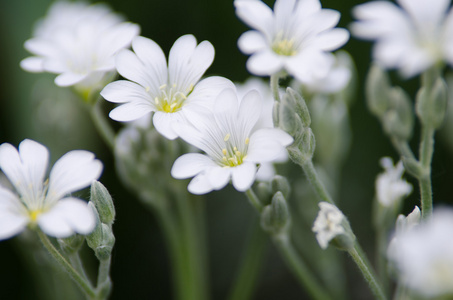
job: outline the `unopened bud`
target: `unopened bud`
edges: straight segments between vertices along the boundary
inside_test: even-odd
[[[442,78],[438,78],[434,83],[432,90],[428,91],[426,87],[422,87],[419,91],[417,95],[416,104],[416,112],[422,123],[431,127],[434,129],[438,129],[442,124],[445,118],[446,109],[448,97],[447,94],[448,88],[445,82]]]
[[[257,185],[256,189],[256,193],[258,197],[262,202],[265,205],[269,204],[271,201],[271,196],[272,196],[270,184],[267,182],[259,182]]]
[[[101,224],[102,236],[102,238],[100,244],[94,249],[96,257],[100,260],[104,260],[108,259],[111,255],[112,250],[115,243],[115,238],[111,229],[108,225],[104,224]]]
[[[102,238],[102,228],[101,224],[102,224],[97,211],[93,202],[90,201],[88,204],[89,208],[91,208],[96,219],[96,226],[94,230],[88,235],[86,237],[87,243],[90,248],[94,250],[101,244]]]
[[[311,119],[309,111],[305,101],[299,93],[298,93],[293,89],[289,87],[288,87],[285,96],[284,94],[284,98],[287,102],[291,103],[291,105],[294,111],[299,115],[304,127],[309,127],[311,123]]]
[[[397,137],[399,139],[403,140],[407,140],[411,137],[412,133],[414,120],[411,100],[404,90],[399,87],[393,87],[388,95],[389,95],[391,103],[391,108],[383,114],[383,123],[384,129],[388,135]]]
[[[277,192],[281,192],[286,200],[289,196],[291,188],[289,183],[286,177],[279,175],[275,175],[271,183],[272,193],[273,194],[275,195]]]
[[[387,73],[377,65],[373,65],[370,69],[367,76],[366,83],[366,95],[368,107],[370,111],[378,117],[382,117],[384,113],[388,110],[389,106],[389,102],[388,93],[391,87],[389,81]]]
[[[282,193],[278,192],[273,196],[271,204],[266,206],[263,210],[261,214],[261,224],[263,229],[273,235],[278,235],[285,232],[288,228],[290,221],[290,216],[286,201]]]
[[[91,201],[94,203],[99,215],[101,222],[109,225],[113,224],[115,217],[115,209],[112,198],[105,186],[98,181],[94,181],[91,186]]]

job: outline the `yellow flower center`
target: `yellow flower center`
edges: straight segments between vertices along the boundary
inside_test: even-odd
[[[167,84],[162,84],[159,88],[161,92],[160,95],[154,98],[155,103],[157,110],[163,112],[168,113],[172,113],[176,112],[180,110],[184,104],[187,97],[193,90],[194,86],[192,84],[185,92],[177,91],[176,88],[176,84],[173,84],[171,88],[167,88]],[[149,87],[145,89],[148,93],[149,89],[150,91]]]
[[[38,217],[42,212],[42,210],[39,209],[35,210],[29,211],[29,216],[32,222],[36,222]]]
[[[272,50],[276,53],[280,55],[287,56],[292,56],[296,54],[297,52],[294,46],[294,39],[282,39],[275,41],[272,46]]]
[[[226,148],[223,148],[222,151],[223,156],[222,157],[222,163],[224,168],[234,167],[237,166],[241,165],[246,157],[247,157],[246,152],[249,142],[249,138],[246,138],[245,143],[244,152],[240,152],[237,147],[232,144],[229,140],[231,135],[228,132],[224,138],[224,140],[226,144]]]

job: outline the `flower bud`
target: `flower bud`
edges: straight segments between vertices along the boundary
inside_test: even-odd
[[[91,201],[94,203],[99,215],[101,222],[109,225],[113,224],[115,217],[115,209],[112,198],[105,186],[100,183],[100,182],[96,181],[91,184]]]
[[[271,204],[266,206],[263,210],[261,214],[261,225],[264,230],[269,233],[273,235],[278,235],[284,233],[288,229],[290,221],[290,216],[286,201],[282,193],[278,192],[273,196]]]
[[[315,150],[316,142],[314,135],[311,128],[305,128],[299,132],[295,138],[295,142],[291,145],[287,147],[288,153],[291,160],[297,164],[301,165],[306,161],[312,159]]]
[[[445,82],[442,78],[438,78],[434,83],[432,90],[428,91],[426,87],[422,87],[419,91],[417,95],[416,102],[416,112],[422,123],[436,129],[440,128],[445,118],[446,109],[447,103],[448,98],[447,93],[448,88]]]
[[[286,100],[286,102],[290,103],[292,108],[300,118],[304,127],[309,127],[311,123],[311,119],[309,111],[305,101],[299,93],[298,93],[293,89],[289,87],[288,87],[285,95],[284,96],[284,100]]]
[[[281,192],[283,195],[283,196],[285,199],[289,197],[290,192],[291,188],[289,183],[286,177],[279,175],[275,175],[271,183],[272,193],[274,196],[277,192]]]
[[[111,255],[112,250],[115,243],[115,238],[111,229],[108,225],[104,224],[101,224],[102,237],[98,246],[94,249],[96,257],[100,260],[104,260],[108,259]]]
[[[90,248],[94,250],[95,250],[97,246],[101,243],[102,237],[102,230],[100,218],[98,213],[93,202],[89,201],[88,206],[92,209],[94,216],[95,214],[96,222],[96,226],[94,230],[88,235],[86,237],[87,243]]]
[[[382,117],[384,113],[388,110],[390,102],[388,96],[388,92],[391,88],[390,86],[389,79],[386,72],[377,65],[373,65],[370,69],[367,76],[366,83],[366,95],[368,107],[370,111],[378,117]]]
[[[414,120],[413,113],[412,104],[410,99],[404,90],[399,87],[393,87],[388,95],[390,99],[391,104],[391,108],[383,114],[383,123],[384,129],[388,135],[397,137],[399,139],[403,140],[407,140],[411,137],[412,133],[413,126]]]
[[[270,203],[271,201],[271,196],[272,196],[270,184],[267,182],[259,182],[256,187],[256,193],[261,202],[266,205]]]

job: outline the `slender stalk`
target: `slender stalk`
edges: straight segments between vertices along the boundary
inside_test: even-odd
[[[107,146],[113,151],[114,147],[115,133],[105,116],[101,108],[101,104],[102,102],[100,98],[90,107],[90,114],[96,128],[100,135],[103,139]]]
[[[68,255],[69,260],[71,264],[75,269],[84,279],[88,284],[90,282],[87,276],[81,260],[80,257],[78,250],[77,252],[69,254]]]
[[[109,258],[105,260],[101,260],[99,265],[98,274],[97,285],[97,289],[98,299],[103,299],[101,300],[107,299],[110,293],[111,289],[111,279],[109,275],[110,271],[111,261],[111,257],[109,257]],[[102,290],[106,288],[107,286],[108,290]]]
[[[357,242],[354,247],[348,250],[349,253],[356,264],[359,268],[362,274],[368,283],[376,299],[383,300],[387,299],[380,284],[379,283],[376,278],[377,278],[371,266]]]
[[[286,263],[290,268],[296,276],[299,281],[305,288],[309,292],[313,299],[321,300],[328,299],[332,299],[330,295],[326,291],[318,282],[318,280],[314,277],[309,269],[301,259],[295,250],[287,234],[283,235],[280,235],[273,238],[275,244],[279,250],[283,257]]]
[[[253,292],[256,285],[267,243],[267,237],[261,228],[259,222],[252,220],[251,232],[248,239],[248,243],[242,259],[241,265],[236,276],[236,280],[228,298],[230,300],[247,300],[252,298]]]
[[[42,231],[38,229],[37,232],[39,237],[41,241],[44,246],[55,260],[67,271],[70,276],[78,285],[88,298],[92,299],[96,299],[96,293],[91,286],[91,284],[86,281],[72,266],[61,254],[54,246],[50,241],[47,236]]]
[[[279,86],[280,74],[279,73],[271,75],[270,80],[271,89],[273,94],[273,97],[275,101],[280,102]]]
[[[260,213],[261,213],[264,207],[259,199],[251,188],[245,192],[249,201],[256,210]]]
[[[416,160],[415,156],[412,151],[407,142],[393,137],[392,136],[391,141],[395,148],[401,156],[404,156]]]
[[[182,235],[184,256],[184,260],[186,264],[186,268],[189,273],[190,290],[191,294],[186,291],[187,295],[186,299],[203,300],[208,298],[205,271],[201,266],[205,265],[204,258],[200,256],[203,252],[201,249],[202,244],[198,243],[202,240],[199,235],[199,231],[204,229],[197,228],[197,222],[195,218],[194,207],[195,203],[187,197],[188,194],[181,184],[177,189],[176,194],[176,203],[181,225],[180,231]]]
[[[319,178],[319,177],[311,159],[307,159],[304,163],[300,165],[302,168],[307,178],[314,190],[318,197],[320,201],[325,201],[335,205],[335,203],[322,182]]]
[[[387,271],[387,264],[386,253],[388,245],[387,240],[387,228],[379,228],[376,237],[376,241],[377,249],[376,253],[377,257],[377,268],[380,281],[382,285],[383,292],[387,295],[389,290],[389,281]]]
[[[422,137],[420,145],[420,163],[423,169],[423,175],[419,179],[419,183],[421,198],[422,214],[423,218],[429,217],[432,213],[432,196],[431,173],[431,165],[432,157],[434,149],[434,130],[423,124],[422,129]]]

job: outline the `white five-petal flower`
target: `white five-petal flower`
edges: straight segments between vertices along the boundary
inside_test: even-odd
[[[399,69],[403,76],[410,77],[420,73],[439,62],[446,61],[453,65],[453,10],[446,14],[450,4],[450,0],[396,0],[400,7],[389,1],[374,1],[356,6],[352,12],[358,21],[352,24],[351,29],[354,35],[360,38],[377,41],[373,53],[374,58],[384,67],[390,69]]]
[[[345,233],[345,229],[342,224],[345,217],[341,211],[334,205],[327,202],[320,202],[319,204],[320,210],[315,221],[313,226],[312,231],[316,233],[316,238],[319,244],[322,249],[326,249],[330,241],[338,235]]]
[[[449,296],[453,295],[453,242],[452,234],[453,222],[453,210],[450,208],[443,208],[435,209],[431,218],[397,235],[397,242],[393,246],[392,250],[389,254],[389,258],[395,263],[402,283],[406,285],[415,292],[427,298],[432,299],[443,296]]]
[[[210,42],[204,41],[198,45],[194,35],[185,35],[176,40],[170,51],[168,65],[162,49],[152,40],[142,37],[136,37],[132,43],[133,52],[129,50],[124,50],[117,55],[116,62],[117,70],[122,76],[130,81],[122,80],[111,83],[104,88],[101,94],[107,101],[118,103],[124,103],[110,112],[110,118],[119,121],[130,121],[135,120],[149,113],[154,111],[153,123],[157,131],[169,139],[175,139],[177,135],[172,124],[185,119],[185,115],[197,110],[201,107],[208,108],[212,107],[212,100],[223,88],[232,87],[232,83],[225,78],[216,76],[207,78],[197,83],[214,60],[214,48]]]
[[[260,0],[235,0],[236,13],[241,20],[254,29],[245,33],[239,38],[238,45],[242,52],[252,55],[247,62],[247,67],[250,72],[258,76],[272,75],[283,69],[300,81],[306,83],[321,77],[325,77],[334,62],[330,52],[344,45],[349,37],[348,30],[333,27],[339,22],[340,12],[329,9],[322,9],[319,0],[276,0],[273,11]]]
[[[4,187],[0,186],[0,240],[9,238],[19,233],[29,224],[39,226],[44,233],[59,238],[67,237],[75,233],[88,234],[93,230],[96,224],[95,216],[85,201],[72,197],[65,196],[86,187],[100,176],[102,169],[102,163],[94,158],[93,153],[87,151],[79,150],[68,152],[56,162],[50,173],[48,180],[44,181],[48,164],[49,153],[46,147],[32,140],[23,140],[19,146],[19,150],[7,143],[0,145],[0,167],[15,188],[17,194]]]
[[[135,24],[124,22],[120,16],[112,12],[108,6],[101,4],[91,5],[81,2],[58,1],[50,7],[47,16],[38,23],[34,32],[34,37],[25,42],[25,48],[36,56],[29,57],[21,61],[22,68],[31,72],[48,72],[59,74],[54,81],[59,86],[74,86],[80,89],[87,90],[100,87],[111,72],[115,71],[114,56],[119,50],[129,46],[133,37],[139,35],[139,26]]]
[[[377,199],[382,206],[388,207],[393,205],[404,197],[408,196],[412,191],[412,185],[406,181],[401,178],[404,172],[404,167],[402,161],[398,162],[398,163],[395,167],[391,158],[387,157],[383,157],[380,161],[381,165],[385,170],[385,172],[378,175],[376,182],[376,193]]]
[[[190,144],[204,151],[207,154],[191,153],[183,155],[176,160],[171,171],[173,177],[179,179],[189,178],[195,176],[188,186],[190,192],[196,194],[202,194],[221,189],[231,180],[234,187],[239,191],[246,191],[254,182],[258,164],[275,160],[286,146],[293,142],[292,137],[282,130],[273,128],[259,128],[255,126],[261,114],[262,99],[257,91],[251,91],[239,102],[235,89],[225,89],[216,98],[213,111],[205,114],[191,114],[189,120],[194,127],[180,125],[177,129],[181,137]]]

